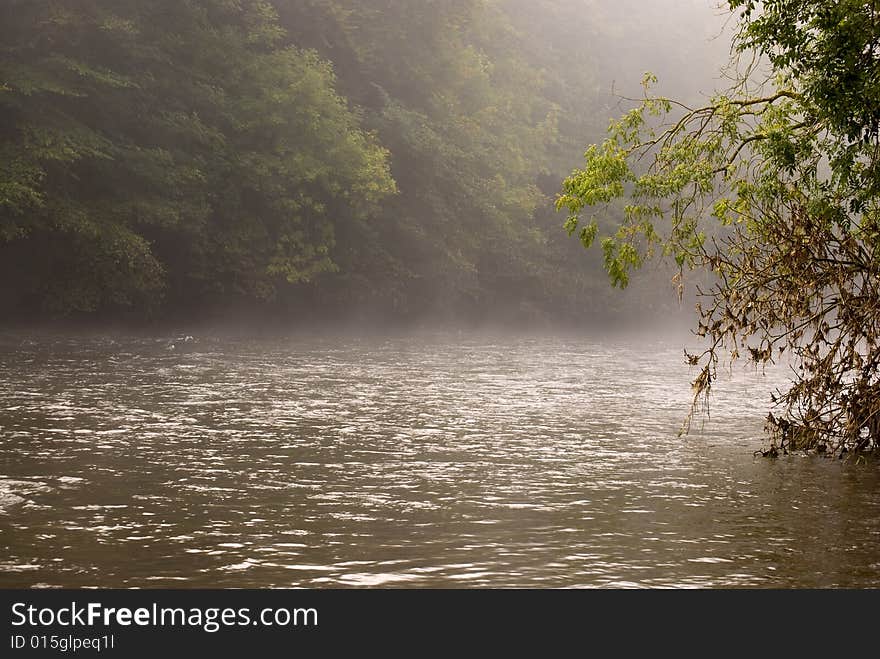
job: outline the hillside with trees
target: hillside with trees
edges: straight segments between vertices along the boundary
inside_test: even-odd
[[[248,311],[283,320],[350,318],[578,321],[612,311],[623,303],[608,292],[598,259],[583,254],[563,233],[552,203],[559,181],[580,157],[584,142],[605,130],[616,76],[638,79],[643,63],[631,72],[611,50],[621,16],[600,3],[554,0],[540,5],[513,0],[458,0],[442,3],[266,0],[114,1],[2,0],[0,14],[0,304],[9,319],[108,318],[200,318],[218,310]],[[642,44],[656,25],[640,22],[626,39]]]

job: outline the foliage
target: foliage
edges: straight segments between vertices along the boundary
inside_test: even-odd
[[[313,53],[285,46],[272,8],[265,2],[80,1],[67,3],[9,0],[0,5],[0,164],[0,251],[25,303],[60,312],[157,304],[164,290],[177,300],[213,294],[270,297],[278,282],[307,280],[334,267],[330,254],[337,228],[353,217],[364,217],[378,200],[395,190],[387,168],[387,155],[359,125],[356,116],[335,92],[332,68]]]
[[[114,0],[3,0],[0,4],[0,307],[11,317],[134,313],[193,318],[222,308],[262,310],[275,317],[369,313],[394,319],[514,317],[542,323],[562,318],[580,320],[616,301],[603,290],[600,259],[586,258],[559,231],[551,200],[558,181],[579,157],[584,136],[598,134],[607,108],[601,96],[620,66],[610,48],[623,34],[610,29],[631,13],[632,5],[586,0],[458,0],[414,3],[408,0]],[[672,25],[631,24],[633,43]]]
[[[471,313],[489,306],[512,280],[529,280],[533,264],[547,255],[531,219],[537,207],[548,202],[534,181],[546,167],[546,152],[556,135],[555,106],[541,95],[543,81],[539,72],[518,53],[523,40],[510,24],[500,3],[477,0],[425,3],[398,0],[310,2],[275,1],[283,22],[295,40],[307,43],[341,64],[340,86],[365,112],[365,120],[390,151],[392,171],[401,193],[384,204],[382,222],[363,227],[346,253],[348,259],[339,277],[347,280],[346,294],[361,303],[383,306],[403,315],[425,313],[434,307]]]
[[[672,257],[681,269],[706,267],[715,277],[698,307],[698,335],[708,340],[708,349],[687,359],[700,370],[694,383],[696,408],[707,401],[722,349],[728,349],[732,361],[742,355],[758,366],[787,359],[794,370],[793,386],[773,398],[782,411],[768,416],[772,455],[779,450],[808,449],[841,453],[880,445],[880,289],[878,184],[880,59],[878,14],[871,3],[788,0],[761,3],[731,0],[730,9],[739,10],[740,28],[735,40],[744,66],[734,86],[701,107],[691,107],[651,93],[652,78],[646,77],[642,103],[611,124],[608,139],[587,149],[586,164],[566,179],[556,207],[569,211],[567,228],[589,246],[599,234],[595,221],[581,216],[588,207],[623,207],[623,220],[616,232],[601,239],[606,266],[614,285],[626,286],[630,271],[657,253]],[[771,63],[770,75],[760,76],[763,56]]]

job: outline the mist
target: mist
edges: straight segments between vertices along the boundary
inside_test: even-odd
[[[34,4],[7,2],[4,38],[10,44],[2,66],[10,83],[0,103],[4,143],[14,166],[3,171],[6,199],[0,210],[0,304],[6,324],[63,323],[153,325],[253,323],[278,325],[381,326],[620,327],[649,315],[677,322],[682,312],[671,283],[673,270],[653,261],[622,292],[609,287],[600,249],[585,250],[561,228],[566,217],[552,208],[562,180],[578,165],[586,145],[602,140],[609,121],[634,105],[646,71],[657,75],[656,92],[695,104],[724,82],[718,77],[729,56],[728,15],[711,2],[559,0],[539,4],[517,0],[416,3],[395,1],[304,3],[275,0],[272,13],[163,11],[163,3],[104,5],[65,18],[64,32],[53,36]],[[94,31],[112,16],[132,22],[150,54],[124,32]],[[614,214],[604,220],[603,231],[613,231]],[[202,83],[213,76],[216,94]],[[79,64],[59,68],[59,58]]]

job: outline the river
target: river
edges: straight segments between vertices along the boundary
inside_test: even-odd
[[[286,338],[59,336],[0,335],[0,587],[210,587],[753,588],[863,588],[880,586],[880,466],[876,461],[792,455],[773,460],[752,456],[761,446],[770,391],[785,381],[784,371],[761,374],[737,365],[721,375],[707,420],[682,437],[677,434],[689,405],[689,372],[680,341],[618,341],[584,337],[499,337],[454,333],[394,337],[295,336]]]

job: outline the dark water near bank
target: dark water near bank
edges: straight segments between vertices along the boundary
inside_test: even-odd
[[[680,439],[676,433],[689,403],[688,368],[682,364],[681,345],[628,345],[584,339],[436,337],[383,339],[293,338],[282,340],[55,339],[0,336],[0,586],[276,587],[880,587],[880,464],[799,456],[767,460],[751,455],[760,446],[768,394],[783,375],[762,376],[736,368],[719,386],[704,431]]]

